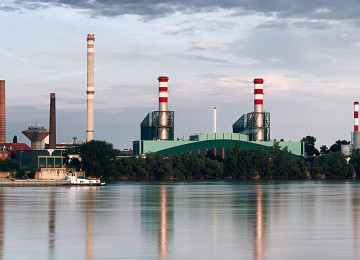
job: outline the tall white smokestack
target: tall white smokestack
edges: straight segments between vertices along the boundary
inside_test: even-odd
[[[217,120],[216,116],[217,116],[216,114],[217,110],[216,112],[216,107],[214,107],[213,110],[213,132],[216,133],[217,129]]]
[[[263,98],[264,94],[263,89],[263,84],[264,80],[259,78],[255,79],[254,80],[254,113],[255,119],[254,117],[255,123],[255,133],[253,133],[253,140],[256,141],[263,141],[264,139],[264,132],[263,123],[264,119],[263,112]]]
[[[161,76],[158,78],[159,84],[159,102],[160,120],[159,118],[160,127],[159,131],[160,131],[158,138],[161,140],[169,140],[168,118],[167,111],[168,113],[168,82],[169,78],[166,76]]]
[[[94,139],[94,110],[93,106],[94,96],[94,43],[95,39],[94,34],[88,34],[87,37],[87,93],[87,132],[87,141],[90,141]]]

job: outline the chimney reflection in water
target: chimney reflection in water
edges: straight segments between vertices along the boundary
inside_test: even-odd
[[[49,197],[48,208],[48,223],[49,237],[48,241],[49,259],[54,259],[55,245],[56,222],[56,199],[55,192],[53,189],[50,193]]]
[[[86,259],[89,260],[93,260],[93,212],[93,193],[91,190],[87,190],[87,197],[86,202],[87,200],[86,207]],[[87,187],[90,188],[97,188],[95,187]]]
[[[256,200],[256,224],[255,237],[255,245],[254,249],[255,249],[254,255],[255,260],[262,260],[263,258],[263,210],[262,195],[263,197],[262,190],[262,185],[257,185],[256,188],[256,195],[257,193]]]
[[[159,251],[160,259],[164,259],[163,260],[167,259],[167,191],[165,186],[162,186],[160,191],[161,195],[160,209],[161,211],[160,221],[159,238]]]
[[[4,247],[4,237],[5,229],[4,231],[5,223],[5,215],[4,204],[4,200],[5,196],[4,191],[2,188],[0,191],[0,260],[4,259],[3,251]]]

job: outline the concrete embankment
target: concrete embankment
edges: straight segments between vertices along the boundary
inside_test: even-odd
[[[0,187],[22,187],[33,186],[31,187],[38,186],[60,186],[69,185],[69,182],[66,180],[12,180],[14,181],[8,180],[0,180]]]

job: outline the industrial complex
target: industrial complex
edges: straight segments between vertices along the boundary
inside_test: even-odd
[[[271,150],[274,142],[271,138],[270,112],[264,111],[264,80],[256,77],[253,81],[254,106],[251,112],[242,114],[232,125],[232,132],[217,132],[216,117],[216,107],[213,108],[213,133],[197,133],[192,135],[187,139],[175,137],[175,112],[169,109],[169,76],[158,76],[158,108],[148,113],[140,123],[140,139],[133,142],[133,157],[144,156],[148,153],[157,153],[165,155],[195,154],[204,155],[210,152],[217,156],[225,158],[231,149],[246,149]],[[42,178],[52,178],[61,176],[66,173],[62,165],[62,152],[66,145],[60,145],[56,143],[56,112],[55,93],[50,93],[50,107],[49,128],[36,124],[21,132],[31,141],[31,147],[23,143],[6,143],[5,104],[5,80],[0,80],[0,159],[11,158],[17,160],[20,166],[37,168]],[[86,88],[87,102],[86,142],[94,140],[94,43],[95,39],[94,34],[88,34],[86,39],[87,43],[87,84]],[[351,134],[351,144],[342,146],[342,152],[348,156],[353,148],[360,148],[359,115],[359,102],[354,102],[354,130]],[[306,156],[304,142],[290,142],[280,141],[279,145],[283,148],[287,147],[292,156]]]
[[[174,111],[168,110],[168,84],[169,78],[165,76],[158,77],[159,85],[159,110],[149,113],[140,124],[140,135],[141,139],[133,142],[133,156],[142,156],[148,153],[152,152],[171,155],[179,155],[185,153],[190,153],[204,155],[210,151],[216,156],[220,156],[225,159],[227,153],[233,148],[246,149],[257,149],[270,150],[274,143],[270,139],[270,113],[263,110],[263,100],[264,95],[263,86],[264,80],[259,78],[254,79],[254,111],[243,115],[233,124],[233,133],[218,133],[216,130],[216,108],[214,108],[213,124],[214,128],[213,133],[203,133],[190,136],[188,140],[179,139],[174,141]],[[287,147],[293,156],[305,156],[304,142],[279,142],[282,148]]]
[[[23,143],[16,143],[16,141],[12,143],[6,142],[5,106],[5,80],[0,80],[0,159],[13,159],[17,161],[20,167],[37,168],[36,178],[47,179],[63,179],[66,175],[66,168],[63,167],[63,150],[79,143],[74,138],[74,143],[69,145],[59,144],[56,143],[56,112],[55,93],[50,93],[50,109],[49,128],[37,124],[30,126],[22,132],[31,142],[31,147]],[[94,139],[94,109],[93,105],[94,95],[94,43],[95,39],[94,34],[88,34],[87,37],[87,98],[87,114],[86,141],[90,141]]]

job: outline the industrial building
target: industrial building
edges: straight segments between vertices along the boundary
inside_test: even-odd
[[[140,124],[141,140],[133,141],[133,156],[141,156],[151,152],[170,155],[193,154],[204,155],[211,150],[215,156],[220,156],[224,159],[230,150],[235,148],[244,149],[261,149],[268,151],[272,149],[273,143],[270,138],[270,113],[263,110],[263,79],[254,79],[254,111],[243,115],[233,124],[233,133],[216,133],[216,108],[214,107],[213,115],[214,119],[213,126],[215,132],[211,133],[197,134],[190,136],[189,140],[180,140],[174,141],[174,111],[168,111],[168,77],[163,76],[158,78],[159,82],[159,110],[148,114]],[[305,156],[305,145],[301,142],[279,142],[280,146],[283,148],[287,147],[293,156]]]

